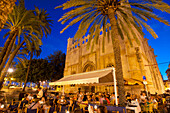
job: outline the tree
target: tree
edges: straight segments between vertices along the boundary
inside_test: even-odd
[[[28,77],[27,81],[27,82],[31,82],[38,83],[40,81],[50,80],[53,81],[57,80],[63,77],[64,68],[65,60],[65,54],[60,51],[56,51],[58,52],[54,52],[54,54],[52,54],[45,59],[39,59],[25,60],[24,63],[18,63],[16,66],[16,71],[14,73],[14,77],[20,79],[20,81],[24,81],[26,80],[26,76]],[[28,72],[28,68],[30,68],[29,75],[27,72]],[[28,74],[28,76],[26,75]],[[30,65],[32,66],[29,66]]]
[[[36,50],[32,44],[32,48],[30,52],[30,58],[27,70],[26,75],[25,81],[24,84],[23,91],[25,91],[26,84],[28,79],[30,69],[33,56],[35,54],[36,54],[38,58],[39,54],[40,56],[41,50]]]
[[[54,53],[49,55],[46,59],[48,60],[52,67],[53,73],[52,74],[51,81],[55,81],[63,77],[64,70],[65,64],[65,57],[66,57],[65,53],[62,53],[62,51],[58,51],[54,52]]]
[[[153,18],[154,19],[167,25],[170,23],[166,21],[159,17],[155,14],[154,9],[170,13],[170,6],[161,0],[70,0],[55,8],[63,8],[63,10],[71,8],[70,9],[70,11],[66,12],[59,20],[63,24],[67,22],[68,20],[73,19],[61,32],[61,33],[69,27],[76,23],[80,22],[79,28],[78,29],[74,37],[76,39],[81,38],[88,30],[89,36],[88,46],[89,46],[93,38],[92,47],[93,49],[93,47],[96,42],[97,45],[100,33],[100,29],[104,30],[103,31],[103,37],[106,37],[106,33],[108,34],[108,38],[111,34],[111,38],[113,46],[115,63],[116,73],[118,88],[119,97],[119,101],[121,105],[124,105],[125,101],[125,93],[124,88],[123,73],[121,59],[120,44],[119,39],[122,39],[127,38],[127,39],[131,45],[133,45],[131,39],[133,39],[139,44],[140,44],[139,40],[139,36],[143,37],[144,34],[142,30],[143,26],[154,38],[158,37],[151,27],[145,22]],[[105,38],[103,38],[103,47],[104,49],[104,44]],[[106,23],[110,23],[110,25],[108,24]]]
[[[1,0],[0,11],[0,32],[3,27],[7,19],[7,15],[12,11],[13,7],[15,4],[16,0]]]
[[[51,31],[50,27],[50,23],[53,21],[48,19],[48,14],[46,13],[47,11],[43,9],[44,10],[39,10],[36,6],[35,9],[35,13],[37,20],[39,20],[40,23],[44,23],[39,25],[41,26],[38,27],[38,28],[40,32],[45,34],[46,38],[48,33],[49,35]],[[28,67],[25,81],[23,91],[25,90],[26,85],[28,77],[31,64],[32,59],[33,57],[33,53],[35,53],[38,57],[40,55],[41,51],[42,50],[37,50],[36,44],[35,46],[32,42],[32,47],[30,53],[30,61]]]
[[[51,20],[48,19],[48,15],[44,9],[43,10],[39,10],[36,6],[35,9],[36,10],[26,10],[24,5],[24,1],[22,0],[21,0],[19,5],[17,7],[17,4],[14,8],[13,12],[10,15],[9,13],[9,18],[5,26],[6,29],[10,29],[12,31],[7,32],[5,36],[4,37],[8,35],[9,34],[9,36],[6,42],[5,43],[3,48],[1,52],[2,59],[0,59],[0,68],[1,77],[0,82],[0,88],[2,88],[2,86],[3,80],[6,74],[7,69],[21,47],[25,44],[25,45],[27,48],[27,50],[32,51],[32,45],[34,45],[34,47],[37,51],[39,50],[39,46],[43,45],[42,44],[41,40],[43,36],[44,33],[47,38],[47,36],[51,31],[50,26]],[[10,53],[15,43],[16,38],[18,38],[17,46],[13,51],[11,55]],[[15,32],[16,35],[14,36],[11,33],[12,33]],[[12,35],[13,36],[13,40],[11,40],[11,36],[10,35]],[[6,62],[7,60],[9,56],[10,55],[10,56],[10,57],[7,63]],[[4,72],[1,72],[2,70],[2,68]],[[6,67],[4,69],[3,68],[4,66]],[[14,28],[14,31],[13,30]]]
[[[53,70],[52,65],[47,61],[49,60],[43,59],[33,59],[30,61],[30,60],[25,60],[25,66],[22,65],[24,64],[20,64],[22,63],[16,65],[16,70],[14,74],[15,79],[16,78],[18,78],[22,81],[25,81],[26,79],[27,72],[28,68],[29,67],[30,69],[28,77],[27,82],[31,82],[38,83],[39,81],[43,81],[52,79]],[[30,67],[29,64],[31,61],[31,65]]]

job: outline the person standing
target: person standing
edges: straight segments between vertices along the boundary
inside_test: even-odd
[[[38,88],[38,92],[39,91],[37,95],[37,98],[40,99],[43,97],[43,90],[40,88]]]
[[[110,100],[111,104],[113,104],[114,106],[115,102],[115,95],[114,91],[111,95]]]

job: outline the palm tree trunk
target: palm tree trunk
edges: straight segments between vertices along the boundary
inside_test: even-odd
[[[28,78],[30,68],[33,55],[33,51],[32,49],[30,59],[27,71],[26,76],[26,78],[24,84],[23,91],[25,91],[25,89]]]
[[[108,11],[108,17],[110,21],[111,27],[111,33],[113,46],[114,54],[115,63],[116,75],[117,82],[118,88],[119,100],[119,104],[121,105],[125,105],[125,100],[126,102],[125,95],[124,82],[123,78],[123,74],[121,55],[120,45],[119,38],[120,37],[118,33],[117,23],[115,15],[115,10],[111,8],[109,8]]]
[[[17,34],[18,33],[15,33],[11,40],[9,45],[6,51],[6,53],[3,58],[1,63],[0,64],[0,73],[1,73],[4,67],[7,60],[9,56],[15,41]],[[2,78],[1,76],[0,80],[0,82]]]
[[[1,52],[0,53],[0,64],[1,64],[6,53],[8,47],[11,41],[14,34],[12,32],[7,39]]]
[[[9,45],[6,51],[6,53],[3,59],[1,64],[0,65],[0,73],[2,73],[2,71],[8,58],[14,44],[17,34],[15,33],[11,40]],[[2,88],[4,80],[4,77],[0,77],[0,87],[1,85],[0,90]]]
[[[12,62],[18,51],[22,46],[25,42],[26,41],[22,41],[12,53],[10,56],[9,60],[8,61],[5,66],[5,67],[1,73],[2,74],[0,74],[2,79],[0,79],[0,91],[2,89],[5,76],[9,67]]]

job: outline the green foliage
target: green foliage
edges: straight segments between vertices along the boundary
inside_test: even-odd
[[[62,51],[58,51],[54,52],[54,53],[49,55],[47,58],[47,59],[51,65],[52,67],[53,73],[52,71],[51,81],[55,81],[63,77],[65,64],[65,57],[66,57],[65,53],[62,53]]]
[[[37,83],[38,81],[49,80],[51,78],[52,72],[52,66],[51,66],[49,62],[48,64],[48,60],[42,59],[33,59],[31,62],[31,64],[28,78],[28,82],[32,82]],[[24,65],[19,64],[15,67],[17,68],[14,74],[14,78],[16,78],[21,81],[25,81],[27,71],[28,65],[30,61],[28,60],[26,60],[25,62],[25,66],[27,67],[22,66]]]
[[[65,54],[60,51],[56,51],[58,52],[54,52],[54,54],[52,54],[45,59],[32,59],[29,73],[28,78],[28,82],[32,82],[36,83],[40,81],[49,80],[54,81],[59,79],[63,77],[64,68],[65,60]],[[30,60],[25,60],[23,64],[23,62],[16,65],[16,70],[14,74],[14,78],[17,78],[18,81],[25,81],[27,71]]]
[[[43,36],[43,34],[47,37],[48,33],[49,35],[51,31],[50,25],[51,27],[52,20],[49,19],[49,15],[46,10],[42,9],[38,9],[38,7],[35,7],[35,10],[27,10],[24,5],[24,3],[21,4],[17,5],[15,5],[13,10],[12,13],[9,14],[8,19],[5,25],[4,29],[10,29],[10,31],[5,34],[4,37],[4,38],[8,36],[8,35],[12,33],[16,33],[17,35],[17,40],[16,44],[18,44],[18,45],[24,40],[26,44],[27,49],[31,51],[31,43],[34,43],[35,49],[38,50],[39,50],[39,46],[43,45],[41,40]]]
[[[96,43],[98,41],[99,31],[97,34],[96,32],[103,28],[103,37],[110,37],[109,28],[107,26],[110,21],[108,17],[109,13],[108,12],[109,8],[114,10],[114,15],[116,18],[118,30],[118,32],[122,39],[127,39],[132,47],[133,45],[133,41],[132,43],[133,38],[139,45],[139,36],[143,37],[144,33],[142,31],[144,27],[154,38],[158,38],[157,34],[154,31],[146,22],[152,18],[169,26],[169,22],[156,15],[156,12],[154,12],[154,9],[162,11],[168,13],[170,13],[170,6],[161,0],[68,0],[67,2],[55,8],[63,8],[63,10],[71,8],[70,11],[66,12],[58,21],[62,23],[63,24],[67,22],[68,20],[72,20],[61,32],[61,33],[65,31],[67,28],[80,21],[79,29],[78,30],[74,37],[76,39],[81,38],[88,32],[90,38],[89,41],[89,45],[92,40],[92,37]],[[94,43],[93,41],[92,45],[92,49],[93,49]],[[104,46],[104,41],[106,40],[103,40],[103,48]],[[108,32],[106,36],[106,31]]]

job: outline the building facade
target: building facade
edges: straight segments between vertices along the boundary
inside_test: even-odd
[[[168,69],[166,71],[168,79],[169,80],[165,80],[164,82],[165,90],[170,90],[170,64],[169,62]]]
[[[149,46],[147,41],[149,40],[147,39],[139,36],[140,44],[139,46],[135,41],[136,40],[132,40],[133,44],[133,48],[129,43],[127,37],[123,40],[120,39],[121,56],[123,69],[123,74],[125,82],[139,82],[143,83],[143,76],[145,76],[148,84],[147,85],[147,90],[153,93],[157,92],[158,93],[163,93],[164,91],[164,87],[163,82],[160,71],[159,70],[156,59],[156,55],[154,53],[154,49]],[[68,40],[67,49],[66,60],[65,65],[64,76],[68,76],[74,74],[96,70],[104,69],[105,68],[115,66],[114,54],[112,45],[111,38],[106,38],[105,36],[105,47],[103,52],[102,49],[102,42],[103,38],[102,34],[101,34],[97,45],[94,45],[94,49],[92,51],[91,48],[91,44],[89,49],[87,49],[88,38],[89,36],[82,38],[78,40],[74,40],[73,38],[69,38]],[[144,85],[140,85],[136,84],[137,85],[126,86],[125,84],[125,90],[132,93],[136,93],[134,92],[140,93],[141,90],[145,90]],[[110,89],[110,86],[103,86],[105,88],[101,89],[103,88],[97,88],[101,90],[109,90],[114,91]]]
[[[7,20],[7,17],[9,13],[13,10],[13,6],[16,4],[14,3],[18,0],[0,0],[0,32]]]

